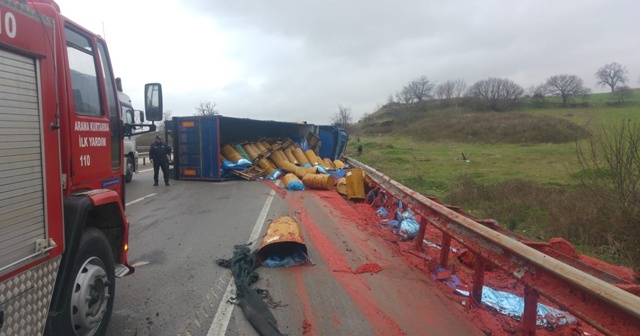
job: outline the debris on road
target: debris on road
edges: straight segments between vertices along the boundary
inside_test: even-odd
[[[236,302],[230,302],[238,305],[253,328],[261,335],[284,335],[278,330],[277,322],[269,307],[259,292],[249,287],[258,280],[259,276],[255,271],[259,264],[256,258],[256,251],[252,252],[247,245],[236,245],[233,257],[229,259],[217,259],[216,263],[222,267],[230,268],[236,285]]]
[[[367,263],[358,267],[355,272],[356,274],[369,273],[374,274],[379,272],[382,271],[382,267],[379,264],[375,263]]]
[[[309,258],[303,235],[299,224],[292,217],[284,216],[275,219],[270,223],[256,254],[257,259],[263,266],[272,267],[314,265],[313,261]]]
[[[522,317],[524,310],[524,300],[523,298],[511,293],[494,290],[484,285],[482,291],[482,303],[487,306],[504,315],[509,316],[519,321]],[[537,304],[537,312],[536,325],[552,330],[564,325],[576,323],[576,318],[568,313],[540,303]],[[469,291],[455,290],[455,293],[464,296],[469,296]]]

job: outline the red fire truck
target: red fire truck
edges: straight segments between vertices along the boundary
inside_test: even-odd
[[[135,271],[127,262],[129,224],[124,212],[123,139],[125,134],[143,125],[129,125],[122,122],[113,71],[105,41],[62,15],[57,4],[51,0],[0,0],[0,335],[101,335],[105,333],[112,311],[115,289],[115,278],[131,274]],[[145,118],[152,122],[162,120],[162,92],[160,84],[146,84],[145,89]],[[152,131],[156,126],[147,124]]]

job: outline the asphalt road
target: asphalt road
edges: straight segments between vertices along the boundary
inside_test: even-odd
[[[280,269],[260,269],[261,279],[256,286],[269,289],[274,299],[287,306],[272,309],[282,333],[290,335],[391,335],[404,333],[410,335],[480,335],[479,329],[458,318],[460,312],[452,311],[445,299],[425,276],[398,261],[378,243],[369,240],[364,234],[345,227],[340,220],[327,215],[321,199],[310,196],[300,196],[297,204],[289,203],[265,183],[238,181],[218,183],[171,180],[171,186],[153,186],[151,167],[140,165],[141,170],[126,187],[127,206],[126,211],[131,224],[129,240],[129,260],[136,268],[136,274],[117,280],[114,310],[108,335],[256,335],[239,308],[226,302],[227,297],[233,296],[229,270],[218,267],[213,260],[230,256],[234,246],[261,237],[269,220],[279,216],[298,214],[303,206],[309,218],[302,225],[310,256],[317,266]],[[374,258],[383,263],[384,271],[375,275],[355,275],[340,268],[353,268]],[[331,252],[332,246],[347,250],[345,257]],[[351,240],[356,240],[367,244],[347,244]]]

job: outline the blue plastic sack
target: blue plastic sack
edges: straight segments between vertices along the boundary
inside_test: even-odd
[[[381,207],[376,211],[376,215],[379,217],[388,217],[389,215],[388,211],[383,207]]]
[[[496,310],[498,313],[509,316],[517,320],[521,320],[524,310],[524,299],[516,295],[506,292],[497,291],[483,285],[482,294],[482,303]],[[554,329],[563,325],[576,323],[576,318],[566,312],[538,303],[537,308],[536,325],[544,327],[548,329]],[[469,296],[469,291],[455,290],[457,294]]]
[[[276,169],[273,173],[269,174],[266,178],[269,180],[275,180],[279,178],[282,174],[282,171],[280,169]]]
[[[419,229],[420,226],[416,220],[412,218],[408,218],[401,221],[399,226],[398,235],[400,235],[403,239],[404,240],[410,240],[416,237],[418,233]]]
[[[240,158],[236,164],[240,166],[245,166],[243,167],[251,166],[252,164],[252,162],[246,159],[242,158],[241,160]]]
[[[329,173],[333,178],[338,179],[344,177],[347,170],[346,168],[341,168],[343,169],[337,169],[329,172]]]
[[[222,164],[222,170],[228,171],[231,170],[245,170],[246,168],[246,167],[234,164],[233,162],[226,160],[224,160]]]
[[[287,255],[270,255],[267,259],[262,262],[262,266],[273,268],[278,267],[287,267],[307,265],[312,265],[314,264],[312,260],[308,258],[306,254],[300,250],[296,250],[294,253]]]
[[[391,228],[398,228],[399,224],[400,223],[396,220],[390,219],[383,219],[380,223],[380,225],[385,226],[387,226]]]
[[[298,191],[305,190],[305,187],[303,183],[299,180],[291,180],[287,185],[287,189],[289,190]]]
[[[326,174],[330,174],[320,165],[316,165],[315,167],[317,168],[318,173]]]

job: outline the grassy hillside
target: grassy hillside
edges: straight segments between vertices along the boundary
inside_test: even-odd
[[[417,191],[438,197],[449,203],[458,205],[480,217],[495,218],[506,227],[531,238],[545,240],[555,236],[565,237],[577,245],[582,251],[610,261],[631,265],[640,265],[640,240],[628,235],[629,229],[638,222],[632,217],[624,217],[617,204],[597,202],[598,193],[593,193],[579,186],[575,176],[581,173],[576,154],[576,146],[584,146],[592,134],[609,125],[619,125],[623,119],[640,122],[640,94],[637,90],[632,100],[624,104],[613,104],[609,93],[589,95],[586,104],[577,104],[572,107],[560,107],[557,100],[551,99],[547,108],[534,108],[526,99],[518,110],[498,113],[479,112],[460,106],[441,107],[438,102],[417,106],[387,105],[360,123],[351,138],[347,154],[355,155],[357,146],[361,144],[364,150],[359,160],[371,165]]]

